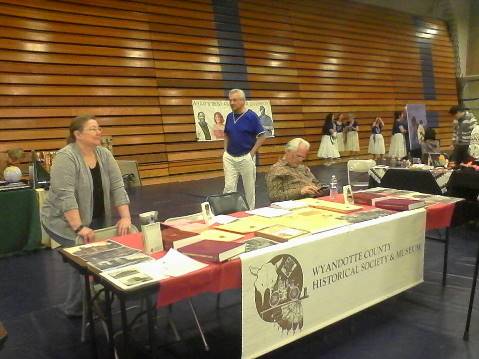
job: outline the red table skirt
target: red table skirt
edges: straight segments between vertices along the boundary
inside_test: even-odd
[[[241,287],[241,264],[239,259],[235,259],[221,264],[208,263],[207,267],[180,277],[172,277],[161,281],[157,301],[157,306],[161,307],[207,292],[219,293],[226,290]],[[434,229],[445,228],[450,226],[454,209],[454,204],[436,204],[427,208],[427,213],[426,226],[428,230]],[[113,238],[114,240],[124,245],[141,250],[143,249],[142,237],[141,232],[120,237]],[[156,258],[161,258],[166,252],[160,252],[152,256]],[[372,208],[364,206],[365,210]]]
[[[218,293],[230,289],[241,287],[241,264],[239,259],[235,259],[221,264],[209,263],[207,267],[185,275],[180,277],[172,277],[160,281],[160,287],[158,292],[157,305],[159,307],[174,303],[184,299],[192,297],[202,293],[211,292]],[[141,233],[136,233],[112,239],[118,242],[129,247],[142,250],[143,246]],[[153,255],[154,258],[160,258],[167,253],[160,252]]]

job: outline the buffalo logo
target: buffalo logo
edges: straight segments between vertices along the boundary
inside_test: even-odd
[[[303,311],[301,300],[308,297],[306,287],[303,288],[303,275],[301,267],[299,263],[293,256],[286,254],[275,256],[275,257],[265,264],[260,267],[250,267],[251,274],[256,277],[255,282],[255,303],[259,315],[265,322],[275,323],[284,331],[291,331],[301,330],[303,326]]]

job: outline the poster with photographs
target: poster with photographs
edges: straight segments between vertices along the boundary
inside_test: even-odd
[[[408,126],[408,130],[410,145],[410,150],[421,149],[421,144],[424,140],[425,132],[426,127],[427,129],[426,106],[423,104],[407,104],[406,109]]]
[[[232,111],[228,100],[193,100],[192,103],[196,128],[197,141],[218,141],[224,139],[224,129],[227,115]],[[246,101],[246,107],[252,110],[258,115],[263,126],[266,132],[266,137],[274,137],[274,132],[273,117],[270,102],[269,100],[253,100],[251,101]]]

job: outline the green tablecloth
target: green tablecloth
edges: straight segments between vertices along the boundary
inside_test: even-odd
[[[41,247],[41,227],[40,223],[38,202],[35,190],[31,189],[20,189],[0,192],[0,256],[3,256],[24,251],[37,249]]]

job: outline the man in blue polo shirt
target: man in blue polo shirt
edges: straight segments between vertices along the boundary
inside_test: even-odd
[[[224,133],[225,133],[223,161],[225,177],[225,182],[224,193],[236,192],[237,188],[238,177],[241,175],[247,203],[250,209],[255,209],[255,190],[256,170],[255,157],[256,153],[265,140],[265,131],[261,124],[259,117],[254,111],[245,108],[245,103],[246,99],[243,91],[239,89],[234,89],[229,92],[229,99],[232,112],[228,114],[226,121]]]

